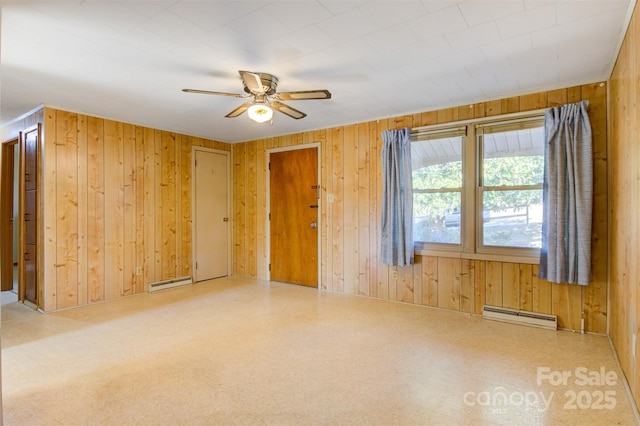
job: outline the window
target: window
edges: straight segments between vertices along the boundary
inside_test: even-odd
[[[542,183],[544,168],[544,119],[540,115],[515,120],[474,123],[455,127],[426,129],[412,133],[412,167],[414,202],[414,239],[417,249],[436,249],[474,253],[486,253],[537,256],[541,244],[542,202]]]
[[[537,249],[541,248],[542,204],[542,188],[544,168],[544,120],[534,119],[477,126],[476,134],[481,158],[479,162],[478,209],[481,209],[483,217],[482,224],[479,228],[479,248],[502,247]]]
[[[460,224],[463,182],[462,165],[462,155],[466,129],[464,128],[442,130],[414,135],[412,139],[412,166],[414,214],[414,241],[441,244],[461,244]]]

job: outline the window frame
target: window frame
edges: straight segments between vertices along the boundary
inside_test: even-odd
[[[435,140],[453,137],[462,137],[460,149],[461,151],[460,159],[462,166],[461,187],[457,188],[423,189],[417,190],[413,187],[413,194],[420,193],[460,193],[461,205],[461,210],[464,210],[465,182],[464,157],[468,140],[467,132],[468,130],[468,125],[453,125],[449,124],[445,126],[431,126],[423,131],[416,132],[412,132],[410,139],[412,143],[425,142],[423,141]],[[422,241],[414,242],[414,250],[422,250],[431,249],[445,251],[460,251],[464,240],[463,234],[463,216],[461,213],[460,232],[460,243],[453,243],[431,242]]]
[[[433,251],[435,255],[475,258],[498,259],[506,257],[520,259],[527,263],[538,263],[540,248],[508,247],[484,245],[482,231],[482,199],[483,192],[480,186],[482,179],[482,171],[483,151],[478,135],[478,127],[486,128],[509,123],[517,124],[527,122],[541,122],[544,127],[544,110],[537,110],[524,113],[519,113],[468,120],[423,127],[412,130],[411,143],[420,141],[420,135],[444,133],[462,127],[466,129],[466,135],[462,142],[462,176],[460,238],[460,244],[421,242],[414,242],[414,251],[418,254],[429,254]],[[536,184],[534,188],[524,189],[542,189],[542,184]],[[520,187],[508,187],[508,190],[518,189]]]

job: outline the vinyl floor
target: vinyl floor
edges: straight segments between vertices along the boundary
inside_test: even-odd
[[[39,313],[17,302],[2,306],[2,373],[5,425],[459,425],[574,425],[639,424],[607,337],[546,330],[485,320],[481,317],[394,302],[330,293],[291,285],[232,277],[46,314]]]

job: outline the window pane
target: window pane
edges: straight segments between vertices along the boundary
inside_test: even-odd
[[[544,168],[543,150],[544,136],[544,128],[537,128],[486,134],[482,135],[483,147],[483,186],[500,186],[533,185],[542,183]]]
[[[414,193],[414,241],[419,242],[445,243],[452,244],[460,244],[461,214],[461,192],[429,193]]]
[[[542,190],[483,191],[483,245],[494,246],[537,248],[541,248],[542,210]]]
[[[412,142],[412,165],[414,197],[414,241],[418,242],[460,244],[461,204],[462,172],[462,146],[463,136],[448,136]]]

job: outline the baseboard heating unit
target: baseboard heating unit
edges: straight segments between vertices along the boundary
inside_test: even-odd
[[[149,284],[149,293],[157,291],[185,285],[192,284],[192,279],[189,275],[188,277],[177,278],[173,279],[155,282]]]
[[[499,307],[484,305],[483,308],[483,318],[493,320],[543,328],[553,330],[557,330],[557,316],[545,314],[523,311]]]

